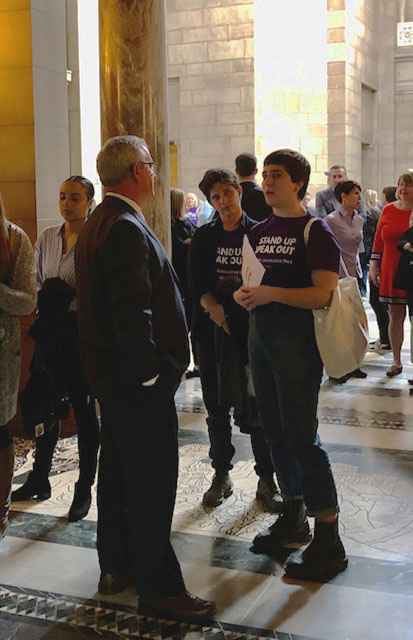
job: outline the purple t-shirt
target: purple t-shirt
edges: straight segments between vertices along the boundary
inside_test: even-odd
[[[317,219],[310,228],[308,247],[304,241],[304,229],[311,216],[307,214],[300,217],[285,218],[274,215],[253,227],[248,234],[249,239],[256,256],[265,268],[266,272],[263,277],[262,284],[276,287],[291,288],[304,288],[312,285],[311,272],[317,270],[339,272],[340,252],[332,232],[322,219]]]
[[[231,297],[234,291],[240,287],[242,283],[241,271],[242,263],[242,251],[243,239],[245,231],[243,227],[239,227],[233,231],[228,231],[222,230],[217,244],[216,261],[216,285],[215,294],[220,301],[228,297]]]

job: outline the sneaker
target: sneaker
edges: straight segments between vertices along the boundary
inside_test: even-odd
[[[383,355],[385,351],[391,351],[391,346],[389,343],[385,342],[381,342],[381,341],[382,340],[378,339],[369,343],[369,350],[375,352],[379,355]]]
[[[13,492],[11,498],[12,502],[23,501],[34,499],[41,501],[48,500],[51,496],[51,486],[48,479],[40,480],[34,472],[30,472],[24,484]]]
[[[319,582],[327,582],[346,569],[348,565],[348,561],[345,550],[339,535],[338,528],[338,519],[333,523],[327,523],[316,520],[314,537],[312,542],[304,551],[293,554],[287,561],[285,571],[285,576],[289,578],[300,580],[307,580]]]
[[[274,481],[273,477],[269,478],[259,477],[256,492],[256,500],[261,504],[265,511],[276,513],[282,511],[283,503],[278,486]]]
[[[228,473],[223,474],[215,474],[212,480],[212,482],[208,490],[203,494],[202,505],[209,507],[215,507],[219,505],[233,493],[233,484]]]
[[[277,551],[281,548],[296,548],[308,543],[312,538],[304,504],[302,500],[289,500],[284,503],[284,511],[274,524],[269,527],[266,531],[258,535],[254,538],[251,550],[256,553],[271,554]]]

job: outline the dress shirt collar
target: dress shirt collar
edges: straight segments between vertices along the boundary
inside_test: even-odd
[[[122,200],[127,203],[130,207],[132,207],[137,214],[141,219],[145,220],[144,216],[139,206],[136,202],[129,198],[121,194],[109,191],[107,191],[105,195],[106,196],[116,197],[117,198]]]
[[[343,209],[342,205],[340,205],[337,210],[341,217],[346,218],[347,218],[347,216]],[[358,212],[357,210],[353,210],[352,216],[351,217],[351,221],[353,221],[355,216]]]

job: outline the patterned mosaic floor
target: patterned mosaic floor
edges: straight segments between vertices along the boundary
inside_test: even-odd
[[[330,455],[340,496],[342,536],[350,557],[350,569],[327,585],[287,583],[282,579],[282,562],[252,554],[249,549],[253,536],[274,520],[255,501],[256,481],[249,438],[234,429],[234,494],[217,509],[207,511],[199,504],[211,477],[204,409],[198,379],[183,382],[176,397],[180,416],[180,475],[174,523],[173,543],[182,562],[189,588],[201,596],[214,598],[218,605],[217,622],[209,627],[197,627],[172,621],[156,620],[136,615],[136,595],[131,589],[116,597],[97,599],[98,568],[95,547],[96,513],[95,500],[87,520],[71,525],[65,520],[77,475],[77,450],[75,437],[59,441],[51,477],[53,496],[48,502],[15,504],[9,534],[0,546],[0,640],[140,637],[196,640],[218,638],[240,640],[266,637],[295,640],[364,640],[413,639],[413,410],[406,378],[413,377],[413,368],[407,363],[401,377],[390,380],[384,375],[391,358],[370,352],[365,360],[366,380],[352,380],[340,387],[324,381],[320,397],[320,431]],[[15,484],[23,482],[32,464],[31,443],[18,441]],[[406,348],[403,359],[408,363],[411,350]]]

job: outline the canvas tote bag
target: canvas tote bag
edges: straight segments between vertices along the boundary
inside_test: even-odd
[[[368,321],[363,305],[356,278],[348,275],[344,262],[341,257],[341,264],[347,276],[339,279],[337,287],[333,294],[330,305],[326,308],[313,310],[316,341],[326,373],[332,378],[340,378],[360,367],[368,347]],[[312,225],[318,219],[312,218],[307,224],[304,230],[304,238],[305,246],[308,246],[310,230]]]

